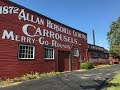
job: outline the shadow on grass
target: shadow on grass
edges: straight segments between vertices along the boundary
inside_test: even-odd
[[[108,87],[113,87],[111,86],[116,87],[120,87],[120,83],[108,83]]]

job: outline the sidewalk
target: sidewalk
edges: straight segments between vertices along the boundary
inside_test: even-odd
[[[120,70],[120,65],[118,64],[119,65],[115,65],[108,67],[106,67],[95,69],[90,70],[82,72],[78,70],[79,71],[66,72],[61,74],[57,76],[50,77],[37,80],[26,81],[23,83],[19,85],[15,86],[8,87],[4,88],[0,88],[0,90],[101,90],[104,85],[105,82],[109,79],[117,72]]]

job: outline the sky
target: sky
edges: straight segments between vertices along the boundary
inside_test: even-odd
[[[95,33],[95,37],[96,45],[101,46],[107,49],[108,49],[109,46],[107,40],[106,41],[107,36],[107,32],[108,32],[110,28],[109,27],[113,21],[115,21],[120,15],[120,0],[11,0],[11,1],[21,5],[39,13],[57,21],[66,25],[84,32],[87,33],[87,37],[88,43],[93,44],[92,30],[93,32],[93,29]]]

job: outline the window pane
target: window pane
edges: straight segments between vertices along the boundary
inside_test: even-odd
[[[22,54],[22,58],[24,58],[24,54]]]
[[[22,58],[22,56],[23,55],[19,54],[19,58]]]
[[[19,50],[19,53],[22,53],[22,50]]]
[[[33,55],[31,55],[31,58],[33,58]]]
[[[20,49],[22,49],[22,46],[20,46]]]
[[[25,49],[25,46],[23,46],[23,49]]]
[[[28,58],[30,58],[30,55],[28,55]]]

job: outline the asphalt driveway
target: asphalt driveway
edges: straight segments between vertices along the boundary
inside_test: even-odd
[[[102,90],[103,87],[106,81],[113,77],[113,75],[119,71],[120,71],[120,64],[116,65],[115,65],[107,67],[97,69],[93,69],[88,71],[81,72],[78,70],[79,71],[65,72],[57,76],[54,76],[41,79],[36,80],[26,81],[19,85],[13,86],[2,88],[0,88],[0,90]]]

